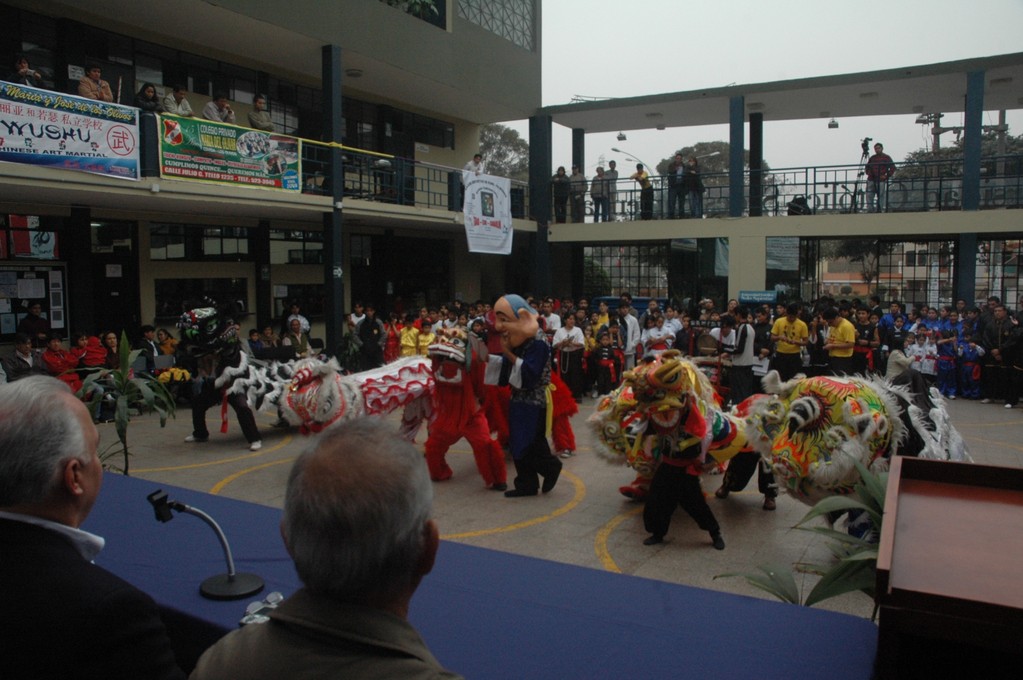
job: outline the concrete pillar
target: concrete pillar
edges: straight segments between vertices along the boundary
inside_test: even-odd
[[[738,298],[740,290],[764,290],[766,285],[766,237],[759,235],[750,235],[738,237],[729,237],[729,269],[728,292],[729,298]]]

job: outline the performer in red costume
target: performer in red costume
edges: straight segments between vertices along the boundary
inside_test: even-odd
[[[551,377],[553,406],[553,415],[551,433],[554,449],[561,458],[567,458],[575,455],[576,445],[576,440],[570,420],[572,416],[578,413],[579,409],[569,387],[561,378],[558,371],[554,370]]]
[[[504,457],[500,444],[491,438],[489,425],[482,405],[484,398],[483,379],[486,363],[486,349],[476,336],[470,335],[462,328],[455,327],[439,332],[437,341],[429,347],[435,383],[433,398],[433,417],[429,424],[429,436],[425,444],[426,459],[431,479],[441,481],[451,478],[453,472],[446,462],[445,455],[451,445],[463,437],[470,443],[478,470],[488,488],[497,491],[507,490],[507,475]]]

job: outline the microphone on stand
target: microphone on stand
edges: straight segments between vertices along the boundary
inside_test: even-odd
[[[246,573],[236,573],[231,551],[227,539],[219,525],[206,513],[183,503],[169,499],[167,494],[160,489],[148,495],[147,499],[153,506],[156,518],[160,522],[169,522],[173,517],[172,510],[193,515],[203,520],[214,530],[224,552],[227,564],[227,573],[215,575],[204,580],[200,586],[200,594],[207,598],[217,600],[229,600],[240,599],[259,592],[264,588],[264,582],[258,575]]]

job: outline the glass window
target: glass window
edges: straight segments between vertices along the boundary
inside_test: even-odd
[[[248,282],[246,278],[201,278],[199,279],[155,279],[154,286],[157,319],[175,320],[185,311],[202,302],[206,297],[222,303],[230,301],[238,305],[240,313],[248,309]]]
[[[270,230],[270,264],[323,264],[322,232],[290,230]]]
[[[642,297],[668,297],[668,259],[670,248],[667,244],[643,245],[614,245],[584,246],[584,294],[588,297],[620,294],[623,290]]]
[[[243,227],[218,227],[195,225],[167,224],[151,224],[150,229],[150,259],[156,261],[183,260],[251,261],[250,229]]]
[[[132,234],[134,226],[134,222],[101,221],[103,222],[91,222],[91,252],[95,254],[99,253],[132,252]]]
[[[534,50],[534,0],[457,0],[457,10],[458,16],[479,26],[528,50]]]
[[[135,60],[135,79],[140,82],[151,82],[157,85],[163,85],[163,60],[158,57],[142,54],[137,54]]]

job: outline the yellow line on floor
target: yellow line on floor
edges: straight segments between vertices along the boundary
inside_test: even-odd
[[[573,473],[563,470],[561,474],[561,479],[567,479],[572,482],[575,491],[573,497],[569,502],[550,513],[528,520],[500,527],[440,536],[443,539],[449,540],[471,538],[509,532],[544,523],[551,520],[572,510],[585,498],[586,492],[585,483]],[[513,501],[517,503],[529,503],[527,499]]]
[[[241,477],[250,473],[278,465],[289,463],[293,462],[297,456],[290,457],[268,462],[239,471],[223,479],[213,486],[209,492],[210,494],[217,495],[229,484]]]
[[[621,570],[611,556],[607,546],[607,541],[611,533],[624,521],[642,512],[644,506],[640,506],[618,515],[613,518],[602,527],[598,532],[595,539],[595,551],[596,555],[605,569],[612,572],[621,573]]]
[[[279,450],[290,443],[294,437],[288,435],[277,444],[271,447],[262,448],[260,451],[234,457],[219,459],[211,461],[174,466],[139,469],[132,469],[133,474],[144,473],[185,470],[221,465],[247,459],[259,457]]]

